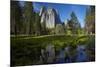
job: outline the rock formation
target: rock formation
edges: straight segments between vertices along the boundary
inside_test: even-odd
[[[42,25],[43,23],[42,28],[44,24],[46,28],[50,29],[55,28],[56,24],[62,23],[61,22],[59,15],[58,15],[56,10],[52,8],[47,8],[47,9],[44,7],[42,7],[40,11],[40,14],[39,14],[41,17],[41,23]]]

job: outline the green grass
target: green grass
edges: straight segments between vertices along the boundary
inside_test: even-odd
[[[71,46],[72,48],[72,50],[76,48],[77,45],[87,45],[88,50],[91,46],[91,48],[94,47],[95,41],[95,36],[93,35],[75,36],[59,35],[53,36],[55,35],[47,35],[45,36],[36,36],[38,37],[34,36],[24,36],[20,37],[22,36],[17,36],[11,37],[11,65],[18,65],[16,66],[21,65],[30,65],[37,64],[37,63],[39,59],[41,49],[44,49],[49,43],[54,45],[56,50],[57,51],[62,48],[67,46]]]

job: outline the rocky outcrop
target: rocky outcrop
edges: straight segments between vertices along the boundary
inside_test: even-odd
[[[61,22],[59,15],[58,15],[56,10],[52,8],[47,8],[47,9],[44,7],[42,7],[40,11],[40,14],[39,14],[41,17],[41,24],[43,24],[42,27],[44,27],[44,24],[46,28],[50,29],[55,28],[56,24],[62,23]]]

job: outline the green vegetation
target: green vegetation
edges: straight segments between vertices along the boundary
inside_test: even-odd
[[[67,20],[67,24],[63,23],[65,22],[60,21],[59,22],[60,18],[55,19],[53,20],[59,20],[52,23],[56,26],[50,29],[46,27],[46,24],[49,22],[46,22],[46,18],[48,16],[45,16],[45,18],[43,19],[39,12],[35,12],[34,7],[32,2],[24,2],[24,6],[22,8],[20,5],[19,1],[11,1],[11,35],[31,35],[38,36],[42,35],[40,36],[44,35],[61,34],[74,35],[78,34],[76,35],[85,34],[95,34],[95,6],[89,6],[87,9],[85,14],[86,14],[84,21],[85,23],[84,27],[82,28],[79,21],[77,14],[73,11],[72,11],[70,15],[70,19]],[[46,11],[45,6],[42,6],[44,13],[46,14],[45,11],[45,9]],[[52,8],[55,10],[53,7]],[[50,19],[52,20],[54,19],[52,19]],[[42,21],[44,22],[41,22]]]
[[[93,6],[89,6],[91,7],[87,8],[86,12],[85,23],[85,30],[87,34],[95,34],[95,7]]]
[[[31,36],[27,37],[29,36],[24,37],[26,36],[22,37],[21,36],[19,37],[11,37],[11,49],[12,47],[11,52],[11,64],[14,65],[30,65],[39,64],[38,62],[39,60],[41,49],[43,49],[49,44],[55,45],[54,46],[57,54],[57,51],[60,51],[58,50],[67,46],[70,46],[71,48],[71,52],[70,52],[71,54],[75,53],[75,49],[77,46],[78,45],[86,45],[88,50],[87,53],[88,51],[90,58],[92,55],[92,59],[94,59],[94,53],[92,52],[95,44],[95,39],[94,41],[95,36],[93,35],[77,36],[72,36],[68,35],[70,36],[62,35],[55,35],[57,36],[49,35],[51,36],[46,36],[30,37]],[[91,57],[90,60],[91,62]]]
[[[74,57],[77,52],[76,53],[77,47],[78,46],[82,45],[86,46],[86,52],[88,56],[88,60],[86,61],[94,61],[95,59],[95,7],[93,6],[89,6],[86,11],[86,15],[84,20],[85,24],[84,27],[81,27],[77,14],[75,14],[75,11],[72,11],[70,15],[70,19],[66,18],[67,19],[67,24],[63,23],[65,22],[60,21],[59,13],[57,13],[57,17],[55,16],[56,14],[56,10],[52,7],[53,11],[51,13],[50,11],[50,16],[45,14],[47,14],[45,7],[46,6],[42,6],[43,10],[43,12],[40,10],[39,12],[35,12],[34,7],[36,6],[33,6],[33,2],[24,2],[24,6],[20,6],[22,5],[18,2],[20,1],[15,1],[11,0],[11,32],[10,30],[11,36],[11,56],[11,66],[29,65],[42,64],[46,64],[44,63],[40,63],[41,49],[45,49],[47,45],[51,44],[52,45],[54,46],[55,55],[59,54],[60,49],[65,49],[65,47],[70,47],[70,53],[69,51],[71,58],[72,56]],[[47,27],[46,23],[47,24],[48,23],[46,19],[47,18],[55,21],[54,24],[54,27],[52,28]],[[55,14],[55,15],[54,16],[51,14]],[[74,63],[74,59],[76,59],[75,57],[73,60]],[[43,17],[41,14],[43,13]],[[50,21],[51,23],[53,22],[51,21]],[[56,21],[54,20],[58,20]],[[55,18],[52,18],[53,17]],[[67,53],[66,54],[67,56]]]

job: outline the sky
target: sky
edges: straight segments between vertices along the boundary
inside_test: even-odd
[[[84,19],[85,21],[86,10],[89,5],[81,5],[71,4],[67,4],[53,3],[39,2],[33,2],[33,4],[35,12],[39,12],[41,7],[44,6],[47,8],[54,8],[57,12],[59,15],[62,22],[64,22],[68,19],[70,19],[70,15],[73,10],[76,15],[81,25],[81,27],[84,27],[85,22]],[[23,6],[23,2],[21,2],[22,7]]]

